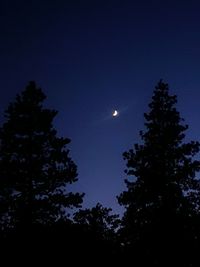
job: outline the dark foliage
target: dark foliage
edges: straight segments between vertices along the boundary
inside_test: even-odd
[[[193,158],[199,151],[200,144],[196,142],[183,143],[185,135],[184,133],[188,126],[184,125],[179,113],[176,109],[177,97],[169,94],[168,85],[160,81],[156,87],[149,107],[150,111],[144,114],[146,131],[141,131],[140,134],[142,141],[141,145],[135,143],[134,148],[124,153],[124,158],[127,163],[127,175],[134,178],[125,180],[127,188],[118,198],[119,203],[125,206],[126,211],[122,220],[121,238],[124,246],[125,255],[139,266],[146,264],[149,266],[170,266],[176,264],[179,266],[194,266],[194,257],[198,228],[194,226],[197,221],[198,215],[198,201],[199,183],[195,175],[200,166],[199,162]],[[131,255],[135,255],[133,259]]]
[[[90,209],[83,209],[79,211],[75,214],[74,219],[75,223],[83,230],[92,241],[93,245],[97,244],[101,246],[101,252],[108,257],[112,255],[112,257],[116,256],[116,253],[119,246],[119,241],[117,237],[117,233],[116,232],[120,225],[119,216],[111,213],[113,209],[103,207],[99,202],[97,205]]]
[[[107,208],[103,207],[100,203],[96,203],[98,204],[94,207],[90,209],[83,209],[78,211],[74,216],[74,220],[77,224],[85,226],[85,228],[89,229],[101,238],[106,239],[111,239],[115,237],[115,231],[119,225],[120,221],[118,215],[112,214],[111,215],[112,210],[111,208]]]
[[[30,82],[24,91],[16,97],[15,101],[11,103],[5,113],[5,122],[0,130],[0,200],[1,224],[3,228],[16,226],[20,223],[24,227],[29,227],[34,223],[50,224],[60,219],[66,217],[66,208],[78,207],[82,200],[83,194],[68,192],[67,185],[77,181],[77,168],[69,155],[69,151],[66,147],[71,141],[67,138],[58,137],[52,123],[54,118],[57,114],[57,111],[44,108],[43,103],[46,97],[40,88],[37,88],[35,82]]]
[[[3,246],[1,246],[1,260],[6,262],[8,265],[27,264],[38,265],[42,264],[47,265],[63,266],[73,265],[75,266],[80,264],[82,265],[97,266],[111,263],[114,264],[118,256],[113,249],[113,245],[107,240],[97,238],[97,236],[87,228],[87,229],[81,224],[73,223],[69,220],[60,220],[51,225],[34,224],[30,232],[22,228],[13,229],[9,229],[6,234],[6,237],[1,239]]]

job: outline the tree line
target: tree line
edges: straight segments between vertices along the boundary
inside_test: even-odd
[[[200,247],[200,185],[198,174],[200,167],[198,156],[200,145],[199,141],[184,142],[187,127],[176,108],[177,96],[170,94],[168,85],[161,80],[155,88],[149,107],[149,112],[144,114],[145,121],[144,130],[140,132],[141,142],[134,144],[132,148],[123,154],[126,165],[126,190],[117,197],[118,203],[124,207],[124,213],[122,218],[112,213],[112,210],[97,203],[95,207],[82,209],[84,193],[80,192],[75,193],[69,190],[69,185],[78,181],[77,167],[71,157],[68,147],[71,139],[59,137],[53,123],[57,111],[45,108],[43,104],[46,97],[42,90],[38,88],[35,82],[30,82],[8,107],[5,111],[5,121],[0,128],[0,237],[2,260],[8,261],[13,259],[21,261],[26,259],[30,262],[51,264],[53,260],[57,264],[81,261],[87,263],[100,264],[122,264],[136,266],[199,266],[200,262],[198,255]]]

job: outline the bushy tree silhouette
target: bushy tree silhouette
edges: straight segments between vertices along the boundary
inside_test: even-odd
[[[84,241],[84,245],[82,250],[89,251],[93,256],[95,255],[98,260],[98,264],[100,260],[105,263],[110,259],[113,261],[117,254],[118,248],[118,244],[117,233],[116,233],[120,223],[119,216],[115,214],[112,214],[112,209],[104,207],[99,203],[97,203],[96,206],[90,209],[89,208],[80,210],[74,215],[74,220],[76,224],[81,230],[83,236],[82,241]]]
[[[177,96],[169,94],[168,85],[160,81],[156,87],[149,107],[150,111],[144,114],[146,130],[140,132],[142,144],[135,144],[133,149],[130,150],[123,155],[127,163],[127,167],[126,174],[134,178],[125,180],[127,188],[118,198],[119,203],[125,206],[125,212],[122,221],[121,235],[123,244],[127,253],[135,253],[135,261],[148,263],[149,266],[164,266],[164,264],[172,264],[176,259],[179,264],[182,258],[185,265],[180,266],[190,266],[190,260],[188,256],[187,261],[182,254],[187,254],[189,248],[194,240],[196,235],[190,231],[191,221],[194,218],[197,211],[197,193],[199,190],[199,182],[195,175],[200,166],[199,162],[193,158],[199,151],[200,144],[196,142],[183,143],[185,135],[184,133],[188,126],[183,124],[183,120],[180,115],[175,106],[177,102]]]
[[[15,226],[18,224],[25,226],[29,226],[34,223],[50,224],[66,216],[66,208],[80,207],[82,200],[83,194],[68,192],[67,185],[77,181],[77,168],[75,164],[69,156],[69,151],[66,147],[71,141],[67,138],[57,137],[57,133],[53,126],[53,118],[57,115],[57,111],[44,108],[43,103],[46,97],[42,90],[36,86],[35,82],[30,82],[24,91],[16,97],[15,101],[11,103],[5,113],[5,122],[0,130],[0,201],[1,223],[3,227],[8,226]]]
[[[114,214],[111,214],[112,210],[111,208],[107,208],[103,207],[100,203],[97,203],[96,206],[90,209],[83,209],[78,211],[74,216],[74,220],[75,222],[84,226],[90,230],[97,235],[102,239],[113,239],[115,235],[115,230],[118,228],[120,220],[119,221],[119,216]]]

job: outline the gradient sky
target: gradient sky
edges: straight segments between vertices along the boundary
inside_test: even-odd
[[[86,193],[84,207],[94,206],[99,200],[104,206],[112,207],[115,212],[121,212],[116,200],[116,196],[125,189],[123,180],[124,176],[125,163],[122,157],[122,153],[131,148],[134,143],[140,141],[138,132],[143,128],[143,113],[147,111],[154,87],[160,78],[169,83],[171,92],[178,95],[178,107],[189,126],[187,138],[199,139],[200,85],[200,2],[191,0],[155,1],[148,0],[128,1],[105,1],[47,0],[21,1],[8,0],[0,2],[0,109],[1,115],[8,104],[27,85],[28,81],[33,80],[41,87],[48,97],[46,105],[59,111],[55,124],[59,134],[71,138],[71,155],[78,166],[79,180],[73,188]],[[111,113],[114,108],[119,109],[120,115],[116,118],[112,118]]]

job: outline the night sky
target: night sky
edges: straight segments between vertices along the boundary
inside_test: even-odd
[[[85,192],[84,207],[91,207],[99,201],[105,206],[112,207],[115,212],[121,211],[115,196],[125,189],[124,182],[124,174],[125,164],[121,153],[131,148],[135,142],[140,142],[139,131],[143,129],[144,120],[143,113],[147,111],[154,87],[160,78],[169,83],[172,94],[178,94],[178,108],[189,127],[187,138],[199,139],[200,87],[200,2],[191,0],[155,1],[148,0],[128,1],[105,1],[47,0],[21,1],[8,0],[0,2],[0,104],[1,122],[3,113],[9,102],[13,100],[16,94],[23,90],[30,80],[35,80],[38,86],[42,88],[48,98],[44,105],[59,111],[55,123],[57,129],[60,136],[69,137],[72,141],[70,145],[72,158],[78,166],[79,180],[73,188],[81,192]],[[112,112],[115,108],[119,110],[119,116],[112,118]]]

